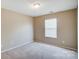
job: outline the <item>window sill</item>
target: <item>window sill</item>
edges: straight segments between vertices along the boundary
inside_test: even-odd
[[[51,38],[56,39],[58,38],[54,37],[44,37],[46,38],[50,38],[53,39]]]

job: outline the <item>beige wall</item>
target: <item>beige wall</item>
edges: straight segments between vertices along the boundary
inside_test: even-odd
[[[77,49],[77,9],[72,9],[74,10],[70,10],[66,11],[53,14],[47,15],[36,17],[34,19],[34,34],[35,36],[34,35],[35,41],[40,42],[42,42],[55,45],[58,46],[66,48],[73,48]],[[44,25],[45,17],[47,18],[45,19],[53,18],[57,18],[57,39],[53,38],[45,38],[44,35]],[[63,42],[64,40],[64,44]]]
[[[1,37],[1,42],[2,46],[1,44],[2,48],[2,51],[4,51],[4,50],[12,48],[22,44],[32,42],[33,40],[33,18],[29,16],[22,15],[18,13],[4,9],[1,9],[1,35],[2,39]]]
[[[73,48],[77,49],[77,10],[75,9],[67,11],[57,13],[53,14],[41,16],[32,18],[33,17],[22,15],[18,13],[4,9],[1,9],[1,41],[2,51],[3,51],[7,49],[12,48],[25,43],[32,42],[33,40],[33,20],[34,22],[34,37],[35,41],[40,42],[42,42],[58,46],[63,47],[67,48],[65,47]],[[58,28],[57,31],[58,34],[57,39],[53,38],[45,38],[44,35],[44,28],[45,30],[44,25],[45,16],[46,16],[46,19],[53,18],[57,18],[58,25],[57,28]],[[64,41],[64,44],[61,42]]]

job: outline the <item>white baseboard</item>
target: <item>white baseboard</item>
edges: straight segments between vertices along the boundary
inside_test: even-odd
[[[3,53],[11,50],[19,47],[23,46],[27,44],[34,43],[32,42],[28,43],[30,42],[26,43],[24,43],[20,45],[14,47],[1,51],[1,53]],[[67,47],[60,47],[63,48],[70,49],[71,50],[76,51],[78,50],[73,48]]]
[[[77,51],[77,49],[68,47],[65,48],[67,49],[71,49],[69,50]]]
[[[53,45],[54,46],[66,49],[74,51],[77,51],[77,49],[69,47],[64,47]],[[47,43],[37,42],[40,43],[45,44]],[[52,44],[47,44],[50,45],[52,46]]]
[[[33,43],[31,42],[26,42],[28,43],[24,43],[20,45],[18,45],[14,47],[7,49],[1,51],[1,53],[3,53],[11,50],[17,48],[25,45],[28,44]]]

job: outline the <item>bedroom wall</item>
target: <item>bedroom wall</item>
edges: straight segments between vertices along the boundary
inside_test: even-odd
[[[69,48],[77,49],[77,9],[71,9],[73,10],[69,10],[65,11],[52,14],[45,15],[43,16],[39,16],[34,18],[34,38],[36,42],[43,42],[49,44],[50,44],[61,47],[67,48],[71,49]],[[45,19],[56,18],[57,18],[57,39],[55,38],[50,38],[44,37],[44,28],[45,30],[44,25],[45,17],[47,18]]]
[[[1,11],[1,41],[2,51],[4,51],[8,49],[16,47],[26,43],[26,44],[32,42],[33,40],[33,18],[32,17],[23,15],[12,11],[8,10],[2,8]]]

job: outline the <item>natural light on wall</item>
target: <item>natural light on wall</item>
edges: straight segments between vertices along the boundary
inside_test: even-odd
[[[45,22],[45,37],[56,38],[57,38],[57,19],[55,18],[51,18],[53,19],[46,19]]]

